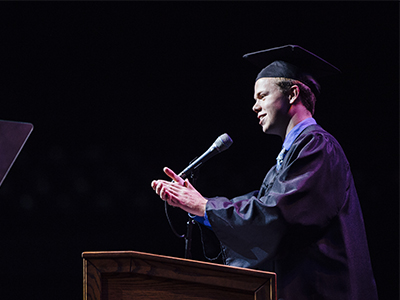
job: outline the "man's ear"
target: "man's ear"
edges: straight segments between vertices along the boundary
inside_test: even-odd
[[[300,90],[298,86],[299,85],[294,85],[290,88],[289,95],[289,102],[291,105],[295,103],[295,101],[299,98]]]

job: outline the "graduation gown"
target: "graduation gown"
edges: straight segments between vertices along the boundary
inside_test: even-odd
[[[287,300],[316,299],[342,299],[357,300],[378,299],[371,266],[362,213],[348,161],[341,147],[334,137],[317,125],[310,125],[298,136],[287,153],[279,171],[274,167],[269,170],[259,190],[230,200],[223,197],[210,198],[206,207],[207,215],[213,229],[221,244],[224,256],[224,261],[228,265],[276,272],[277,276],[278,298]]]

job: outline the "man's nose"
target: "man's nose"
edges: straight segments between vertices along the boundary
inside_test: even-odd
[[[257,100],[253,106],[252,109],[254,112],[258,113],[260,110],[261,109],[259,105],[258,100]]]

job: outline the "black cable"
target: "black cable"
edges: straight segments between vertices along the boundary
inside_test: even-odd
[[[179,235],[174,228],[169,217],[168,212],[168,208],[167,210],[168,206],[167,201],[164,202],[165,206],[165,211],[166,217],[170,226],[170,227],[175,235],[179,238],[185,238],[185,237],[184,233],[183,235]]]
[[[196,222],[200,230],[200,234],[202,246],[203,254],[204,256],[207,260],[212,261],[216,260],[222,255],[223,251],[221,248],[221,250],[217,256],[213,258],[209,258],[206,253],[204,240],[203,239],[203,232],[201,226],[198,222]]]

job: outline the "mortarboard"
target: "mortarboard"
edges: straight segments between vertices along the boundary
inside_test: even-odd
[[[245,54],[243,57],[256,66],[263,68],[256,78],[256,80],[263,77],[283,77],[298,80],[309,86],[316,96],[319,94],[319,89],[315,81],[320,78],[341,73],[339,69],[316,55],[301,47],[296,45],[288,45]]]

